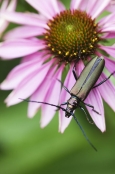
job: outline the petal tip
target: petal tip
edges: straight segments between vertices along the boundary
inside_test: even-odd
[[[26,116],[31,119],[35,116],[33,115],[35,114],[31,115],[30,114]]]
[[[5,80],[1,83],[0,88],[1,89],[5,89],[7,85],[7,81]]]
[[[36,112],[32,112],[28,111],[27,117],[31,119],[35,116]]]
[[[59,130],[57,130],[61,133],[65,133],[64,132],[65,129],[63,127],[59,127]]]
[[[101,129],[103,128],[100,129],[103,134],[106,130],[106,128]]]
[[[48,123],[46,123],[46,122],[42,120],[40,123],[40,127],[42,128],[46,127]]]

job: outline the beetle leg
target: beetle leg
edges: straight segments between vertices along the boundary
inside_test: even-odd
[[[99,86],[108,80],[115,72],[115,71],[112,73],[105,79],[93,87],[94,88]]]
[[[79,107],[82,111],[83,109],[84,114],[85,112],[86,118],[90,124],[94,124],[94,122],[90,121],[87,114],[84,109],[84,108],[79,105]]]
[[[76,122],[80,128],[84,136],[88,142],[92,147],[96,152],[97,150],[94,146],[90,141],[85,132],[78,120],[75,116],[73,112],[71,112],[71,114]]]
[[[100,115],[101,115],[101,114],[93,108],[95,107],[91,105],[83,102],[85,105],[91,107],[94,112]]]
[[[75,80],[77,81],[77,76],[75,70],[76,63],[75,63],[72,70]]]

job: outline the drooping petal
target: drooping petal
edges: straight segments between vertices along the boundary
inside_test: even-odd
[[[100,45],[100,47],[103,51],[104,50],[110,55],[114,58],[115,58],[115,45],[111,46],[106,46]]]
[[[28,39],[30,40],[24,39],[20,39],[16,40],[10,40],[3,42],[1,46],[0,47],[0,56],[4,59],[11,59],[16,58],[27,55],[33,53],[37,51],[45,48],[44,42],[40,40],[34,41],[36,40]]]
[[[41,101],[43,102],[49,88],[51,84],[52,80],[52,76],[54,75],[54,71],[56,70],[56,66],[53,67],[55,68],[52,68],[48,71],[47,75],[44,80],[34,93],[32,95],[30,98],[30,100],[35,101]],[[28,117],[32,118],[34,116],[38,109],[41,105],[40,103],[36,103],[38,104],[30,102],[28,108]]]
[[[11,71],[6,78],[1,84],[1,89],[6,90],[15,89],[20,83],[20,82],[32,73],[40,68],[43,62],[47,57],[42,57],[42,54],[38,53],[35,54],[37,55],[31,55],[31,60],[33,57],[33,60],[29,61],[23,63],[18,65],[13,69]]]
[[[50,55],[46,50],[44,50],[30,54],[26,56],[21,59],[21,63],[25,63],[26,62],[34,60],[32,61],[37,60],[40,58],[44,58],[45,57],[49,59],[51,57],[51,53]]]
[[[2,13],[1,16],[2,18],[10,22],[13,22],[18,24],[27,25],[36,26],[46,28],[48,28],[47,23],[46,25],[47,21],[46,20],[42,18],[38,15],[39,16],[35,15],[37,14],[33,15],[30,13],[13,12],[4,12],[6,13]]]
[[[98,89],[101,95],[106,102],[107,104],[108,102],[108,104],[115,112],[115,88],[113,84],[112,84],[110,80],[107,80],[107,81],[98,87]],[[106,76],[102,73],[98,81],[98,83],[102,81],[108,77]]]
[[[45,64],[40,68],[32,73],[22,81],[21,82],[16,89],[12,90],[14,91],[10,93],[10,94],[5,101],[6,102],[8,106],[16,104],[21,102],[22,101],[18,98],[26,98],[33,94],[33,92],[37,89],[44,79],[47,74],[47,73],[49,69],[52,64],[53,60]]]
[[[72,118],[72,115],[70,118],[66,118],[65,116],[65,112],[61,110],[60,109],[59,116],[59,130],[62,134],[63,133],[65,129],[66,129],[70,122]],[[75,81],[72,71],[73,66],[72,65],[68,73],[64,82],[64,86],[66,86],[70,91],[73,85],[74,85]],[[63,88],[62,89],[60,96],[60,104],[65,103],[63,102],[67,102],[67,101],[70,97],[70,96],[67,91]],[[63,106],[64,109],[66,106]]]
[[[102,115],[100,115],[98,114],[93,111],[92,108],[91,108],[87,106],[86,106],[94,122],[99,129],[103,132],[106,130],[105,121],[104,112],[102,99],[100,94],[97,88],[96,88],[92,90],[91,90],[88,96],[85,100],[85,103],[89,104],[95,107],[93,108]]]
[[[57,0],[53,0],[41,1],[36,0],[30,1],[32,0],[25,0],[38,11],[42,14],[47,18],[50,19],[57,13],[59,13],[59,8],[58,7]]]
[[[26,38],[42,35],[43,33],[44,32],[45,32],[44,28],[37,27],[33,26],[22,26],[18,27],[14,29],[10,30],[12,31],[7,32],[5,36],[4,37],[5,41],[7,39],[13,39],[22,38]]]
[[[56,73],[49,88],[49,89],[45,98],[44,101],[52,104],[57,105],[59,104],[59,100],[61,88],[61,85],[57,79],[61,80],[62,71],[63,69],[63,65]],[[42,115],[40,123],[41,123],[41,127],[45,127],[52,119],[53,118],[57,108],[55,107],[50,106],[48,105],[44,105],[43,103],[42,108]]]

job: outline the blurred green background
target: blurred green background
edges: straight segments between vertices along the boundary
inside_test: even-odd
[[[0,174],[29,174],[40,173],[44,174],[48,173],[63,174],[89,173],[96,174],[114,174],[115,172],[115,120],[115,113],[111,109],[105,102],[104,104],[107,129],[106,133],[101,133],[95,126],[88,123],[86,119],[84,114],[79,110],[76,111],[76,115],[87,134],[92,143],[95,145],[99,152],[96,152],[92,149],[83,136],[79,128],[73,119],[69,126],[63,134],[58,133],[58,117],[56,114],[55,116],[48,126],[41,130],[39,123],[40,119],[40,112],[32,119],[27,118],[27,103],[23,103],[7,108],[3,102],[9,93],[9,91],[0,91]],[[8,73],[13,67],[19,63],[19,60],[3,61],[0,60],[0,83],[4,79]],[[23,1],[19,0],[18,3],[17,11],[32,11],[33,9]],[[69,1],[63,0],[67,7],[69,7]],[[9,28],[10,28],[14,25],[10,25]]]

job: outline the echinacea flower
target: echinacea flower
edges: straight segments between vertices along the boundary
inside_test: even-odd
[[[10,0],[12,1],[8,0],[1,0],[3,1],[0,0],[0,39],[3,32],[7,27],[8,25],[8,21],[7,21],[3,18],[2,18],[1,14],[4,12],[10,12],[15,10],[16,6],[17,0]]]
[[[8,32],[4,37],[5,41],[1,43],[0,52],[1,59],[12,59],[22,57],[20,65],[17,66],[13,69],[2,83],[0,87],[4,90],[13,90],[6,99],[7,106],[13,105],[22,101],[18,98],[26,98],[30,97],[30,100],[52,103],[56,105],[60,104],[68,100],[70,96],[63,88],[61,89],[60,84],[57,79],[61,80],[62,74],[66,69],[68,71],[64,83],[65,86],[70,90],[75,82],[72,72],[73,65],[75,61],[79,60],[79,54],[81,59],[76,66],[76,72],[79,76],[84,66],[84,60],[88,60],[92,58],[92,55],[103,56],[105,60],[105,67],[111,74],[115,69],[115,61],[109,58],[108,55],[109,55],[115,58],[115,45],[111,46],[105,46],[104,42],[111,38],[115,38],[115,12],[111,12],[113,7],[111,1],[112,0],[72,0],[70,4],[70,9],[67,10],[61,1],[53,0],[26,0],[30,5],[36,9],[39,13],[6,12],[1,15],[5,20],[22,25]],[[102,132],[106,130],[103,103],[102,98],[106,101],[111,108],[115,111],[114,102],[115,104],[115,88],[109,79],[108,81],[101,86],[92,90],[85,101],[86,102],[96,107],[95,108],[101,115],[97,114],[87,107],[88,110],[95,124]],[[42,109],[41,126],[42,127],[46,126],[51,120],[56,112],[55,108],[47,105],[36,104],[30,102],[28,108],[28,116],[33,117],[41,105]],[[60,110],[59,115],[59,131],[63,132],[70,122],[72,118],[65,118],[65,113]],[[98,17],[104,10],[109,10],[109,14],[99,20]],[[106,76],[103,71],[97,83],[103,80]]]

